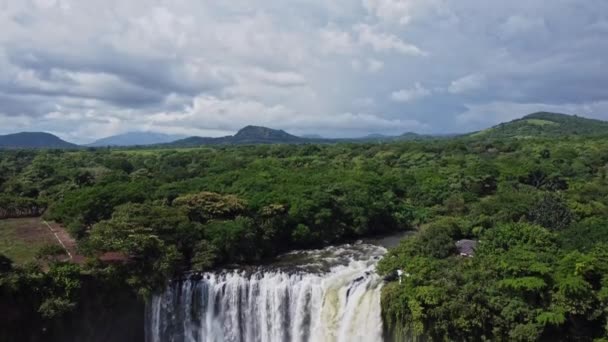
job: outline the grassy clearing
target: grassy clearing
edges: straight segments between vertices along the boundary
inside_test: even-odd
[[[487,128],[489,129],[482,130],[471,134],[470,136],[475,137],[480,137],[486,135],[492,131],[494,129],[492,128]]]
[[[153,155],[158,153],[175,152],[188,152],[199,149],[211,149],[207,147],[193,147],[171,148],[150,148],[145,148],[129,150],[130,149],[120,149],[112,150],[112,153],[122,154],[135,155],[140,155],[144,156],[149,155]]]
[[[525,121],[529,124],[540,126],[558,126],[559,124],[555,122],[546,120],[538,119],[529,119]]]
[[[0,220],[0,254],[4,254],[18,264],[22,264],[35,259],[36,254],[41,247],[50,244],[58,244],[57,240],[42,221],[38,218],[23,218],[21,219],[12,219]]]

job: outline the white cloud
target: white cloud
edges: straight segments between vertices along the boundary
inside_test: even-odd
[[[353,105],[357,107],[370,107],[376,104],[376,102],[373,98],[369,97],[365,97],[361,98],[358,98],[353,101]]]
[[[448,91],[453,94],[460,94],[469,92],[481,88],[484,84],[485,80],[485,76],[481,74],[472,74],[465,76],[456,80],[452,81],[448,88]]]
[[[522,35],[531,34],[538,35],[543,33],[546,29],[546,24],[543,17],[531,17],[519,15],[514,15],[508,17],[505,22],[502,23],[499,28],[501,34],[503,38],[516,38]]]
[[[362,0],[364,7],[370,12],[381,18],[388,20],[395,21],[401,24],[407,24],[411,20],[412,8],[416,2],[415,0]]]
[[[352,54],[356,53],[363,48],[370,47],[377,52],[394,52],[406,55],[421,56],[428,55],[415,45],[406,43],[396,35],[389,33],[381,32],[375,27],[368,24],[361,23],[353,26],[353,32],[338,29],[335,25],[331,25],[320,30],[321,46],[321,50],[326,53],[347,54]]]
[[[375,28],[366,24],[360,24],[355,27],[355,29],[358,33],[359,44],[371,46],[375,51],[380,52],[395,51],[405,55],[420,56],[424,56],[428,54],[416,46],[411,44],[408,44],[403,41],[397,36],[392,34],[381,32],[377,32]]]
[[[383,69],[384,65],[384,62],[375,59],[371,59],[369,60],[368,61],[368,71],[372,73],[377,72]]]
[[[599,13],[608,13],[608,1],[586,0],[585,6],[571,6],[571,0],[555,0],[549,8],[544,0],[483,1],[417,0],[200,1],[132,0],[0,0],[0,105],[0,130],[46,130],[79,141],[127,130],[144,129],[183,134],[222,135],[252,123],[293,130],[301,129],[330,136],[396,129],[428,129],[421,120],[433,126],[433,131],[452,131],[452,126],[466,123],[458,116],[465,105],[475,109],[494,103],[533,103],[526,107],[515,107],[518,116],[539,106],[549,107],[569,103],[573,110],[608,100],[607,60],[606,21]],[[596,111],[591,114],[608,119],[608,111]],[[433,94],[433,101],[415,101]],[[411,111],[403,111],[403,101],[408,102]]]
[[[403,89],[393,92],[390,97],[393,101],[400,102],[409,102],[426,97],[431,95],[431,91],[422,86],[420,83],[416,83],[414,87],[409,89]]]
[[[130,116],[125,113],[115,113],[100,120],[83,126],[74,134],[59,134],[72,140],[81,134],[87,134],[88,140],[130,130],[160,131],[175,134],[207,136],[222,136],[232,134],[242,127],[244,123],[284,129],[297,134],[318,133],[328,134],[328,136],[345,137],[359,136],[366,133],[370,130],[397,133],[409,130],[427,130],[429,126],[412,119],[386,119],[381,116],[368,113],[358,113],[346,112],[330,115],[322,113],[305,114],[297,112],[281,104],[267,105],[257,101],[249,100],[225,99],[209,96],[198,96],[190,106],[178,111],[167,111],[154,113],[144,118],[140,116]],[[83,119],[83,117],[75,114],[51,114],[40,123],[47,125],[51,120],[59,124]],[[362,99],[361,105],[373,105],[373,99]]]
[[[442,25],[446,22],[455,20],[454,14],[450,11],[450,6],[447,0],[362,0],[363,7],[371,14],[375,16],[384,22],[402,25],[412,24],[417,20],[421,20],[430,17],[434,17],[434,25]]]
[[[351,36],[350,32],[339,30],[335,25],[331,25],[320,30],[320,35],[322,46],[322,50],[327,53],[350,54],[354,52],[355,48],[355,42]]]
[[[197,128],[212,128],[218,130],[238,130],[244,123],[280,128],[302,130],[306,129],[311,130],[321,128],[343,129],[347,131],[364,131],[370,127],[376,130],[389,129],[399,129],[422,128],[426,126],[415,120],[385,119],[376,115],[365,113],[342,113],[331,115],[325,115],[321,113],[316,113],[305,115],[282,105],[267,105],[257,101],[248,100],[224,99],[208,96],[200,96],[195,99],[192,105],[182,111],[157,113],[150,116],[148,121],[155,125],[164,125]]]
[[[284,71],[273,72],[259,68],[254,68],[252,71],[252,75],[262,81],[268,83],[279,86],[287,87],[298,86],[302,86],[306,85],[306,81],[304,76],[296,72]]]

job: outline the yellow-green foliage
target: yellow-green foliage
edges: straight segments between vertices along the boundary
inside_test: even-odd
[[[546,120],[536,119],[526,119],[525,122],[532,125],[545,126],[549,125],[550,126],[558,126],[559,124],[555,122]]]

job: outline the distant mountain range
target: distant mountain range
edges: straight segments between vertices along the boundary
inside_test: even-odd
[[[53,148],[70,149],[87,147],[153,145],[160,147],[193,147],[205,145],[273,144],[279,143],[286,144],[319,143],[358,142],[384,142],[441,139],[453,137],[457,135],[422,135],[410,132],[397,136],[388,136],[380,134],[373,134],[359,138],[333,139],[323,138],[317,135],[311,135],[300,137],[288,133],[284,131],[257,126],[246,126],[234,135],[214,138],[208,137],[191,137],[180,139],[176,136],[147,132],[132,132],[101,139],[91,144],[84,146],[79,146],[65,141],[49,133],[35,132],[25,132],[0,136],[0,148]],[[608,122],[571,115],[543,112],[531,114],[510,122],[500,124],[490,128],[461,136],[472,139],[491,139],[514,138],[543,137],[558,137],[574,135],[583,136],[595,136],[608,135]]]
[[[185,138],[187,136],[177,135],[169,135],[161,133],[149,132],[128,132],[126,133],[112,136],[101,139],[87,145],[93,147],[116,146],[126,146],[151,145],[168,143]]]
[[[197,137],[191,137],[184,139],[175,141],[167,145],[175,147],[188,147],[206,145],[228,145],[251,144],[270,144],[277,143],[290,144],[313,143],[363,142],[380,142],[431,139],[435,137],[428,135],[421,135],[409,132],[399,136],[388,136],[377,134],[370,135],[358,138],[350,138],[336,139],[324,138],[317,135],[311,135],[300,137],[290,134],[282,130],[278,130],[257,126],[247,126],[240,130],[233,136],[228,136],[215,138]]]
[[[313,139],[323,139],[323,136],[322,136],[318,134],[304,134],[306,135],[301,135],[302,138]]]

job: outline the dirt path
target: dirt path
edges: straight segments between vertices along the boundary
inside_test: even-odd
[[[71,237],[64,227],[56,223],[50,223],[45,220],[41,221],[46,225],[62,247],[64,248],[68,256],[69,256],[69,260],[75,263],[81,264],[85,262],[85,257],[77,253],[77,243],[75,239]]]

